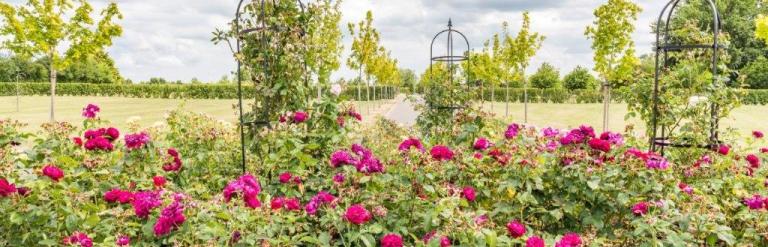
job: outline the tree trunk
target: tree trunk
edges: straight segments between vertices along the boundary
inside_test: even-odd
[[[528,83],[524,76],[523,75],[524,89],[524,123],[528,124],[528,104],[529,100],[528,93]]]
[[[492,113],[494,109],[495,99],[495,85],[491,85],[491,102],[490,107]]]
[[[51,92],[50,111],[50,122],[54,122],[55,120],[55,105],[56,87],[57,73],[56,68],[52,61],[51,62],[49,67],[50,73]],[[53,56],[51,56],[51,59],[53,59]]]
[[[603,119],[603,131],[609,131],[609,115],[611,96],[611,88],[607,81],[605,82],[603,86],[604,96],[603,102],[604,106]]]
[[[510,102],[509,95],[509,84],[508,82],[505,88],[505,95],[506,93],[505,100],[505,116],[508,117],[509,117],[509,106]]]

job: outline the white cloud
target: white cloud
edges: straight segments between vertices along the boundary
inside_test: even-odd
[[[346,33],[346,23],[361,21],[369,8],[374,14],[374,24],[381,34],[382,44],[388,48],[399,61],[401,66],[414,69],[419,73],[429,64],[429,43],[435,33],[445,28],[448,18],[452,18],[456,28],[467,34],[474,49],[482,48],[483,42],[500,29],[502,21],[509,21],[512,33],[516,33],[520,24],[522,11],[530,9],[533,29],[547,37],[541,50],[532,61],[530,71],[534,70],[543,62],[550,62],[565,73],[577,65],[592,67],[592,55],[589,42],[583,34],[585,27],[593,21],[592,10],[606,1],[600,0],[393,0],[384,1],[362,0],[345,0],[342,6],[344,15],[341,25]],[[211,32],[217,27],[225,27],[235,11],[237,0],[117,0],[125,18],[118,22],[124,26],[124,33],[109,50],[124,76],[137,81],[159,76],[173,80],[188,80],[194,77],[204,80],[215,80],[235,69],[235,64],[228,48],[223,45],[215,45],[210,42]],[[644,9],[636,25],[637,30],[633,36],[640,53],[650,52],[653,37],[650,33],[650,24],[664,3],[656,1],[637,1]],[[333,77],[352,77],[357,74],[343,66]],[[106,5],[107,0],[92,1],[97,9]],[[344,37],[345,48],[349,49],[351,41],[350,37]],[[14,5],[24,0],[9,0]]]

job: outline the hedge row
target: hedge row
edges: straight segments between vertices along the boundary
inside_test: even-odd
[[[215,84],[99,84],[77,83],[59,83],[56,89],[57,95],[64,96],[97,96],[143,98],[191,99],[237,99],[237,85]],[[18,90],[20,95],[50,95],[50,83],[18,83]],[[395,89],[391,87],[381,86],[377,86],[376,89],[377,94],[375,99],[393,99],[395,94]],[[17,85],[14,83],[0,83],[0,96],[11,96],[16,95]],[[243,98],[255,98],[255,93],[252,86],[243,86]],[[342,93],[352,99],[357,100],[357,90],[353,87],[349,87]],[[374,97],[366,98],[363,93],[361,100],[374,99]]]
[[[603,99],[602,94],[596,90],[574,90],[572,91],[564,89],[532,89],[528,89],[528,98],[530,103],[601,103]],[[505,101],[520,103],[524,102],[525,96],[524,88],[510,88],[507,96],[507,92],[506,88],[495,88],[492,90],[486,87],[482,92],[482,99],[488,101],[492,100],[499,102],[507,102]]]
[[[576,103],[581,104],[598,103],[602,103],[603,99],[603,94],[597,90],[590,90],[544,89],[529,88],[528,91],[529,102],[534,103]],[[477,100],[481,99],[487,101],[504,102],[508,101],[514,103],[520,103],[524,102],[524,90],[521,88],[510,88],[508,99],[506,88],[494,88],[492,91],[489,87],[484,89],[474,88],[478,93]],[[743,89],[744,95],[741,99],[741,103],[745,105],[768,105],[768,89]],[[616,91],[612,95],[612,101],[617,102],[623,102],[623,95]],[[482,90],[482,97],[479,95]]]

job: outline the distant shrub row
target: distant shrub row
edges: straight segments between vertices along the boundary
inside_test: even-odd
[[[64,96],[97,96],[143,98],[191,99],[238,99],[237,86],[229,84],[101,84],[79,83],[59,83],[56,88],[57,95]],[[50,95],[50,83],[18,83],[18,90],[20,95]],[[373,87],[371,87],[371,96],[366,98],[365,89],[361,90],[360,99],[364,100],[383,99],[394,99],[395,91],[393,87],[383,86],[376,86],[376,97],[373,96]],[[11,96],[16,95],[17,84],[13,83],[0,83],[0,96]],[[354,87],[348,87],[342,94],[346,96],[350,99],[358,99],[357,89]],[[243,98],[255,98],[255,93],[252,86],[243,86]]]

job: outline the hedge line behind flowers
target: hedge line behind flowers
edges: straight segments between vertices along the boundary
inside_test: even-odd
[[[237,99],[237,85],[231,84],[115,84],[64,83],[61,83],[57,85],[57,94],[61,96],[98,96],[144,98],[189,99]],[[50,84],[46,83],[18,83],[19,94],[24,96],[37,95],[49,95],[50,91]],[[376,95],[375,99],[393,99],[395,92],[394,88],[386,86],[376,86]],[[12,96],[16,95],[17,85],[14,83],[0,83],[0,96]],[[243,98],[255,98],[255,93],[252,85],[244,86],[243,93]],[[354,87],[347,87],[343,93],[350,99],[357,100],[357,89]],[[360,99],[367,100],[364,87]],[[371,95],[370,100],[374,99],[372,93],[373,87],[371,87]]]
[[[586,89],[580,90],[554,89],[539,89],[529,88],[528,91],[529,102],[534,103],[574,103],[583,104],[602,103],[603,99],[603,94],[597,90],[590,90]],[[768,104],[768,90],[762,89],[743,89],[744,94],[741,99],[742,105],[764,105]],[[486,87],[483,91],[483,99],[488,102],[493,98],[495,102],[505,102],[507,98],[505,88],[496,88],[492,90]],[[524,102],[524,90],[521,88],[509,88],[509,102],[518,103]],[[613,102],[624,102],[623,93],[633,93],[631,92],[617,92],[612,95]]]

